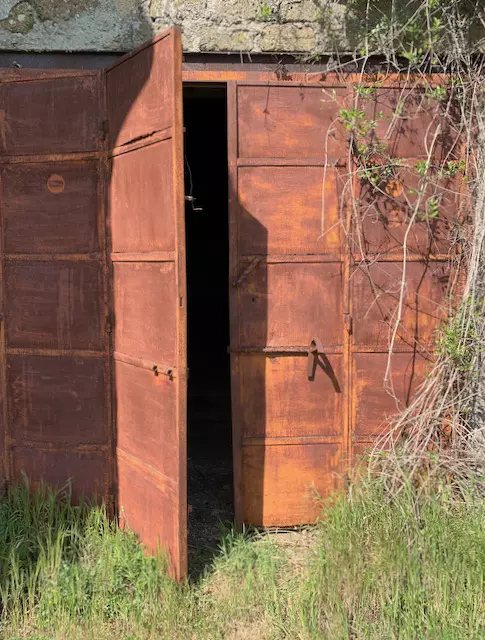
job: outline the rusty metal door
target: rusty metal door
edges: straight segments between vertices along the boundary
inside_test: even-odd
[[[347,351],[348,337],[344,291],[345,271],[341,221],[341,163],[345,163],[346,143],[344,134],[337,130],[328,150],[326,135],[339,110],[334,101],[327,105],[322,101],[322,87],[304,87],[283,83],[256,84],[230,83],[228,112],[231,203],[231,349],[236,517],[237,521],[268,526],[314,522],[319,510],[314,491],[326,496],[338,485],[338,475],[347,446]]]
[[[102,96],[103,91],[100,72],[4,70],[0,72],[0,207],[1,215],[0,356],[2,405],[0,419],[3,461],[2,477],[11,482],[20,481],[22,471],[35,483],[41,479],[50,484],[61,485],[71,478],[74,497],[82,493],[112,501],[112,479],[109,339],[107,329],[108,309],[104,203],[103,190]]]
[[[448,232],[458,205],[448,184],[441,187],[442,212],[432,225],[420,220],[411,228],[404,267],[402,242],[409,220],[410,198],[403,184],[413,188],[416,177],[405,176],[369,203],[365,185],[350,179],[348,139],[339,121],[339,108],[355,104],[353,87],[329,78],[329,84],[309,85],[287,82],[230,82],[228,112],[231,203],[231,355],[236,515],[239,522],[270,526],[303,524],[315,521],[321,507],[314,495],[326,496],[338,486],[347,462],[381,434],[388,414],[409,403],[433,350],[434,332],[443,314],[443,301],[448,280],[446,253],[449,246]],[[423,100],[409,92],[408,118],[387,141],[391,155],[407,159],[411,168],[426,156],[425,136],[433,136],[429,110],[416,111]],[[400,87],[381,88],[363,109],[377,121],[377,113],[390,114],[403,97]],[[402,317],[392,355],[393,394],[385,383],[391,329],[402,285],[405,292]],[[358,203],[359,230],[354,223],[354,202]],[[388,123],[383,116],[379,133],[384,137]]]
[[[450,279],[450,256],[453,250],[453,227],[459,216],[461,199],[459,177],[441,177],[439,171],[431,172],[425,181],[417,170],[420,162],[438,168],[447,160],[455,160],[460,150],[459,130],[454,131],[449,118],[443,118],[438,103],[430,98],[419,84],[394,81],[373,91],[371,97],[359,98],[359,106],[369,119],[377,120],[376,136],[384,143],[388,157],[401,160],[404,166],[385,184],[376,189],[364,181],[357,185],[356,201],[359,209],[351,231],[351,282],[349,294],[353,325],[350,348],[351,384],[351,441],[353,453],[358,454],[367,448],[386,431],[389,417],[408,406],[434,356],[437,329],[448,311]],[[425,212],[427,200],[439,203],[439,215],[430,219],[421,214],[412,222],[414,207],[420,198]],[[389,126],[393,116],[399,108],[404,115],[397,126]]]
[[[180,29],[173,28],[158,36],[155,40],[122,59],[107,71],[108,133],[110,151],[109,218],[111,228],[115,325],[114,338],[117,444],[118,503],[120,519],[137,532],[152,550],[160,544],[168,549],[175,574],[179,577],[186,573],[186,310],[183,169],[182,82],[182,55]]]

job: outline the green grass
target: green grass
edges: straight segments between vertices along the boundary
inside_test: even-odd
[[[485,637],[484,577],[485,557],[485,507],[479,498],[457,501],[444,492],[418,499],[411,488],[392,501],[378,481],[353,488],[351,497],[339,496],[326,508],[324,517],[313,533],[297,536],[290,546],[280,543],[288,537],[225,533],[219,553],[202,578],[178,586],[167,576],[165,559],[147,557],[133,535],[119,530],[109,521],[103,509],[84,504],[76,507],[63,497],[43,488],[30,499],[27,487],[16,487],[0,504],[0,638],[34,640],[61,638],[105,640],[114,637],[125,639],[227,638],[358,639],[419,638],[456,639]]]

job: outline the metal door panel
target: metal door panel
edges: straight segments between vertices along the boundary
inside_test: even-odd
[[[4,166],[2,173],[2,200],[5,231],[4,246],[7,253],[23,254],[34,252],[39,254],[92,253],[101,251],[101,242],[98,215],[98,161],[88,161],[33,164],[15,164]]]
[[[90,447],[77,451],[70,449],[56,450],[27,447],[13,446],[11,452],[11,481],[16,482],[22,482],[24,472],[31,481],[31,486],[36,487],[40,481],[56,487],[63,487],[68,479],[72,482],[72,500],[76,501],[83,496],[91,499],[95,497],[100,499],[108,495],[110,489],[111,475],[111,468],[106,462],[106,454],[102,448]]]
[[[375,134],[378,139],[386,142],[388,151],[392,157],[406,160],[407,166],[414,166],[413,160],[430,159],[431,165],[438,165],[445,160],[451,160],[458,152],[456,132],[452,131],[451,120],[436,115],[436,102],[427,95],[424,88],[413,87],[386,86],[377,89],[364,99],[360,98],[359,105],[368,120],[376,121]]]
[[[8,261],[4,266],[5,286],[5,301],[8,311],[6,322],[6,334],[9,346],[17,348],[28,348],[102,351],[105,346],[104,324],[106,311],[103,307],[103,268],[99,261],[40,261],[36,263],[32,260],[26,261]]]
[[[402,92],[402,87],[381,85],[364,103],[351,87],[292,85],[290,77],[287,84],[229,83],[229,153],[231,198],[231,333],[236,511],[238,520],[260,525],[309,523],[319,512],[304,499],[307,485],[313,483],[324,496],[338,485],[334,473],[344,471],[340,463],[374,440],[397,405],[384,383],[389,346],[403,285],[404,297],[399,331],[393,345],[392,380],[400,408],[409,404],[433,351],[436,330],[446,313],[445,300],[450,275],[446,260],[453,223],[459,214],[459,179],[427,183],[423,207],[431,197],[439,199],[440,211],[437,217],[416,216],[412,228],[406,232],[421,183],[415,166],[426,154],[438,123],[432,118],[436,106],[421,89]],[[386,142],[391,156],[406,158],[406,167],[399,167],[399,175],[375,190],[363,181],[350,182],[344,171],[350,151],[339,121],[341,107],[355,108],[355,104],[376,122],[376,134]],[[333,378],[322,368],[315,367],[315,377],[307,378],[304,365],[311,340],[320,339],[319,349],[332,365]],[[439,136],[432,155],[435,160],[448,151],[456,158],[457,140]],[[402,99],[404,117],[390,118]],[[357,213],[346,201],[352,191]],[[405,268],[403,242],[407,238]]]
[[[16,441],[23,441],[50,444],[57,446],[92,444],[102,444],[106,442],[106,432],[110,428],[105,389],[109,378],[108,365],[100,358],[94,358],[38,356],[18,356],[10,355],[7,371],[7,394],[10,398],[9,407],[9,419],[12,437]]]
[[[176,119],[180,116],[176,112],[179,107],[174,102],[175,93],[181,90],[181,76],[175,67],[176,57],[170,45],[178,37],[174,31],[167,31],[158,36],[150,43],[129,54],[110,68],[107,74],[107,84],[109,115],[109,146],[113,148],[138,140],[147,140],[158,132],[176,125]],[[176,52],[180,56],[182,52]]]
[[[123,362],[117,362],[115,372],[118,394],[122,401],[118,403],[117,436],[118,447],[132,456],[159,470],[161,474],[167,478],[175,478],[177,470],[177,450],[176,443],[171,433],[172,426],[176,419],[176,388],[169,376],[161,374],[156,375],[148,369],[142,370]],[[139,424],[144,425],[141,435]],[[160,451],[164,452],[163,458],[160,457]]]
[[[172,139],[166,139],[143,149],[143,162],[140,162],[140,153],[124,153],[113,158],[112,163],[110,194],[111,227],[112,249],[115,253],[147,251],[175,251],[175,218],[173,210],[172,173]],[[133,210],[137,210],[137,215],[133,215]]]
[[[238,89],[238,106],[237,139],[240,158],[325,158],[329,157],[338,158],[345,149],[345,132],[338,120],[338,111],[337,102],[344,104],[348,89],[330,89],[327,97],[320,87],[280,86],[272,86],[268,82],[268,86],[260,86],[240,85]]]
[[[396,353],[392,358],[392,389],[385,387],[384,381],[388,360],[388,353],[355,353],[353,357],[354,398],[352,404],[352,426],[355,439],[369,438],[381,435],[387,426],[387,420],[393,416],[397,410],[402,410],[408,405],[416,389],[424,379],[427,367],[431,366],[431,357],[427,358],[413,353]]]
[[[353,319],[352,354],[352,410],[351,439],[355,453],[361,452],[386,430],[386,419],[412,402],[413,394],[423,379],[433,357],[438,329],[448,310],[450,271],[448,255],[453,244],[453,228],[459,218],[463,187],[460,175],[446,179],[433,169],[446,160],[457,159],[462,147],[458,130],[454,131],[450,119],[442,119],[436,105],[423,88],[392,85],[378,88],[361,106],[367,117],[377,119],[376,136],[387,143],[387,153],[404,161],[405,167],[398,167],[395,176],[380,186],[380,193],[362,183],[359,193],[361,223],[353,229],[352,247],[356,248],[361,241],[368,256],[368,265],[362,264],[359,249],[355,252],[350,291],[350,304]],[[392,356],[388,352],[398,316],[401,291],[403,295],[399,327],[394,340]],[[418,172],[418,163],[423,160],[430,161],[430,170],[425,179]],[[429,198],[435,198],[439,215],[428,215]],[[419,198],[420,205],[418,214],[411,218]],[[397,109],[403,117],[393,117]]]
[[[398,177],[391,179],[377,189],[368,183],[362,183],[359,187],[359,224],[356,230],[355,251],[360,254],[362,244],[367,255],[392,255],[398,259],[402,256],[405,237],[407,253],[425,257],[434,254],[447,254],[452,240],[451,234],[460,214],[460,178],[444,179],[436,177],[425,184],[416,171],[401,167]],[[438,204],[439,214],[435,217],[428,217],[430,205],[433,201]],[[406,230],[411,221],[416,205],[420,202],[418,215],[414,216],[411,228],[406,235]]]
[[[342,272],[340,263],[292,263],[281,262],[257,265],[238,288],[238,302],[239,346],[275,347],[280,346],[307,346],[313,337],[318,337],[326,345],[338,346],[342,344]]]
[[[154,550],[158,548],[161,542],[165,542],[173,564],[176,553],[184,551],[179,549],[176,542],[180,534],[180,527],[178,518],[179,506],[179,493],[177,482],[164,477],[157,471],[150,469],[133,457],[129,457],[124,451],[118,448],[117,461],[119,502],[119,519],[121,525],[126,524],[131,527],[136,526],[136,532],[147,548]]]
[[[341,354],[329,354],[317,360],[314,380],[308,380],[308,355],[273,354],[270,358],[263,354],[254,353],[241,355],[240,362],[241,405],[243,430],[245,441],[256,438],[298,437],[305,436],[317,437],[323,435],[342,437],[343,432],[342,405],[344,375],[343,368],[343,359]]]
[[[174,261],[164,262],[145,262],[138,260],[131,262],[115,262],[114,269],[115,351],[136,358],[149,360],[156,364],[163,363],[174,368],[176,364],[177,334],[177,319],[175,311],[178,302],[176,268]]]
[[[115,327],[114,338],[115,377],[118,435],[117,445],[118,503],[120,518],[139,535],[142,541],[153,551],[160,545],[168,551],[173,571],[178,578],[186,574],[186,311],[183,167],[182,77],[181,30],[173,28],[158,36],[154,41],[122,59],[107,71],[108,123],[111,175],[109,194],[112,249]]]
[[[311,445],[263,443],[244,447],[243,460],[244,512],[245,521],[252,523],[262,523],[266,526],[290,526],[299,523],[314,522],[321,512],[321,503],[318,497],[329,495],[341,485],[340,476],[342,450],[338,443],[321,443]]]
[[[289,254],[313,254],[338,255],[341,248],[341,233],[340,204],[342,180],[337,169],[329,167],[296,167],[274,166],[254,167],[240,167],[238,174],[239,204],[239,227],[240,249],[242,255]],[[324,206],[322,206],[322,195],[324,195]],[[261,233],[261,229],[265,229],[265,233]]]
[[[33,79],[26,81],[19,80],[0,84],[0,153],[7,155],[66,154],[95,151],[99,148],[102,103],[99,73],[86,74],[73,71],[71,77],[59,77],[37,81]]]
[[[353,344],[357,347],[365,346],[380,350],[387,349],[398,310],[403,276],[403,262],[376,262],[370,265],[356,270],[352,278],[352,295],[354,330],[353,335]],[[445,300],[449,276],[449,267],[447,263],[439,262],[408,262],[406,266],[403,301],[400,327],[396,336],[396,343],[398,348],[411,351],[419,346],[432,346],[438,328],[447,311]]]

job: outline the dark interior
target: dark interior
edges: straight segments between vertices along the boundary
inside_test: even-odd
[[[233,522],[233,480],[232,463],[229,343],[229,292],[228,285],[229,263],[228,212],[227,106],[225,87],[185,86],[184,93],[186,227],[188,308],[188,452],[189,554],[200,553],[202,547],[209,548],[219,542],[221,525]]]

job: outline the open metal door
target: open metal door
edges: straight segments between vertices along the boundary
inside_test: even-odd
[[[137,532],[144,543],[153,550],[160,545],[168,550],[174,574],[179,578],[186,573],[186,305],[183,171],[182,74],[182,54],[180,29],[172,28],[119,61],[106,72],[110,177],[108,193],[114,303],[114,379],[116,399],[118,504],[120,520]]]

